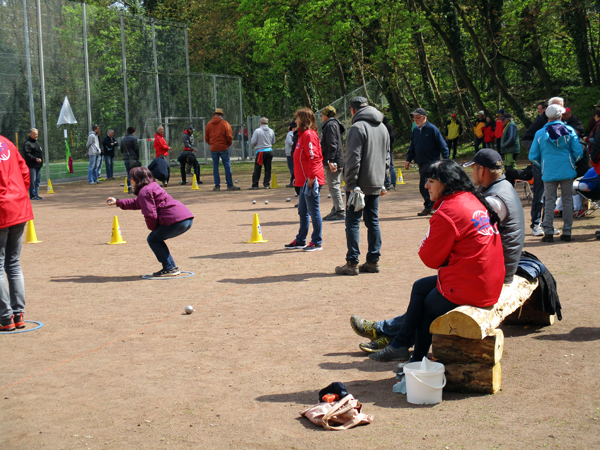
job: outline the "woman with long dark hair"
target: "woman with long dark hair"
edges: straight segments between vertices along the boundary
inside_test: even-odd
[[[299,138],[293,153],[294,163],[294,186],[300,188],[298,200],[298,213],[300,217],[300,224],[299,231],[295,239],[289,244],[284,245],[286,249],[302,249],[306,251],[322,250],[322,221],[319,204],[320,198],[320,191],[325,182],[322,161],[322,155],[320,143],[317,133],[316,119],[313,111],[308,108],[300,108],[295,114]],[[310,243],[306,244],[309,227],[309,216],[312,221],[313,229]]]
[[[147,226],[151,231],[147,238],[147,242],[158,260],[163,266],[162,270],[152,274],[154,277],[171,276],[177,276],[180,272],[174,261],[166,244],[165,240],[181,235],[191,228],[194,216],[185,205],[169,196],[154,180],[150,171],[144,167],[137,167],[130,170],[133,193],[138,198],[119,200],[111,197],[107,198],[107,204],[116,206],[124,210],[140,210],[144,216]]]
[[[505,275],[504,259],[501,239],[497,227],[500,219],[460,166],[452,160],[440,160],[426,167],[423,174],[428,179],[425,186],[434,202],[434,213],[430,220],[429,228],[419,250],[419,255],[425,266],[437,270],[437,275],[420,279],[413,284],[409,305],[399,330],[391,342],[383,350],[369,354],[370,358],[378,361],[405,360],[410,356],[408,349],[414,340],[414,350],[411,361],[419,361],[428,354],[432,338],[428,328],[435,319],[460,305],[470,305],[480,307],[492,306],[497,302],[501,292]],[[375,341],[383,335],[383,322],[368,321],[353,316],[351,321],[352,326],[359,335],[370,337]]]

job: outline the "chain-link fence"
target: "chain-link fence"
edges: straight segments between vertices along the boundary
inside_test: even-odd
[[[4,77],[0,86],[0,133],[21,146],[32,127],[39,129],[39,141],[46,153],[44,175],[57,179],[84,176],[87,169],[85,143],[93,122],[101,127],[101,140],[109,129],[113,129],[119,141],[129,127],[136,127],[136,136],[150,146],[150,157],[154,154],[151,140],[158,125],[163,125],[168,131],[167,141],[176,157],[182,147],[181,135],[190,123],[197,131],[195,136],[200,158],[203,158],[203,125],[210,119],[215,108],[222,108],[235,133],[245,123],[242,114],[241,79],[237,77],[190,72],[186,25],[125,14],[119,9],[93,6],[61,0],[3,0],[0,4],[0,74]],[[77,124],[56,127],[58,116],[65,97],[69,99]],[[68,173],[66,162],[67,144],[75,161],[73,174]],[[116,163],[115,170],[121,173],[124,169],[122,163]],[[241,157],[240,143],[232,149]],[[68,130],[68,139],[63,138],[64,129]],[[119,150],[115,159],[121,160]]]

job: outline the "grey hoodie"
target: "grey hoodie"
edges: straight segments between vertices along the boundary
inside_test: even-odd
[[[276,141],[275,133],[268,125],[264,124],[257,128],[252,135],[251,142],[252,146],[258,151],[270,148],[272,149],[273,145]]]
[[[352,125],[347,133],[346,148],[346,161],[344,171],[344,176],[346,184],[346,191],[351,191],[358,185],[365,195],[380,195],[390,163],[390,139],[388,131],[383,123],[383,114],[373,107],[367,106],[357,111],[352,120]]]

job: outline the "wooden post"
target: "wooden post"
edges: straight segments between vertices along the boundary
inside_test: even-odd
[[[444,364],[449,363],[458,363],[463,364],[476,363],[485,364],[492,366],[499,362],[502,356],[503,350],[504,336],[502,330],[496,329],[493,335],[481,340],[466,339],[456,336],[441,335],[435,334],[432,340],[432,351],[438,361]]]

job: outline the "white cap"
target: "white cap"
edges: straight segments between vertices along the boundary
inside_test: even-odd
[[[553,104],[548,106],[545,112],[545,113],[549,120],[557,120],[564,114],[565,110],[563,107],[558,104]]]
[[[477,113],[480,115],[485,115],[484,111],[482,110]]]

